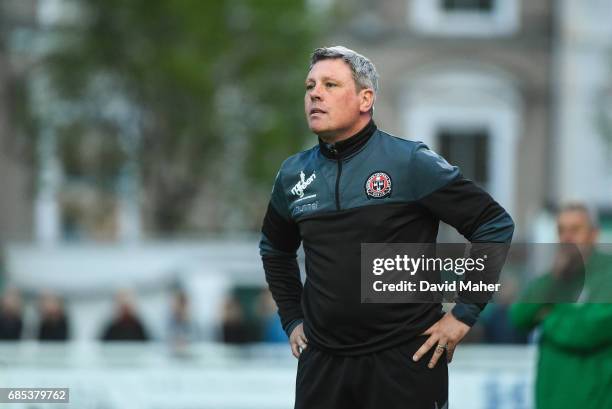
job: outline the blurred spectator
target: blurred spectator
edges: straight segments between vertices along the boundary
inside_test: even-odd
[[[43,341],[66,341],[69,337],[69,326],[68,319],[65,312],[62,300],[56,296],[50,293],[43,293],[40,298],[39,303],[40,321],[38,331],[38,340]]]
[[[271,293],[268,289],[264,289],[259,296],[258,301],[258,312],[260,316],[262,324],[262,334],[261,341],[269,343],[288,343],[288,338],[284,330],[283,330],[280,318],[277,312],[277,307]]]
[[[519,330],[512,324],[509,314],[510,306],[517,296],[518,286],[515,278],[511,276],[506,275],[502,280],[499,293],[498,293],[494,303],[489,303],[481,316],[481,321],[484,328],[484,342],[494,344],[523,344],[527,343],[527,334]]]
[[[0,292],[1,294],[4,290],[4,286],[6,281],[6,271],[5,264],[4,247],[1,240],[0,243]]]
[[[173,345],[179,348],[197,340],[198,334],[197,328],[194,322],[191,320],[189,308],[189,302],[186,293],[180,290],[175,292],[173,300],[172,310],[168,326],[169,340]]]
[[[17,289],[7,289],[2,296],[0,303],[0,341],[4,340],[8,341],[13,340],[19,340],[21,337],[23,325],[22,314],[22,308],[21,297]]]
[[[230,296],[224,303],[222,315],[222,340],[224,343],[235,344],[243,344],[251,341],[252,340],[250,327],[246,321],[243,309],[239,301],[234,296]]]
[[[493,344],[523,344],[527,343],[527,334],[522,331],[517,330],[510,320],[509,314],[510,306],[506,304],[491,303],[487,305],[487,311],[482,318],[484,330],[484,338],[483,342]]]
[[[584,204],[571,204],[562,208],[557,217],[558,236],[561,244],[576,244],[581,258],[586,266],[586,282],[584,275],[575,273],[585,269],[576,268],[574,256],[566,251],[558,252],[552,271],[534,280],[521,297],[522,302],[511,306],[511,319],[516,326],[527,331],[539,326],[541,331],[535,395],[537,409],[589,409],[612,408],[612,302],[612,256],[598,251],[596,247],[599,233],[597,217]],[[557,296],[565,287],[569,288],[568,295],[574,296],[574,285],[565,285],[577,280],[584,285],[578,303],[552,302],[550,296]]]
[[[125,291],[120,291],[116,296],[116,308],[115,317],[109,322],[104,330],[102,337],[102,341],[148,341],[149,337],[146,330],[137,315],[133,303],[132,295]]]

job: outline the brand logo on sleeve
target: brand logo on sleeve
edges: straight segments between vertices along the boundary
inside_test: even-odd
[[[301,205],[297,205],[293,208],[292,213],[293,216],[296,216],[306,212],[311,212],[317,210],[319,206],[319,202],[318,200],[311,203],[309,203]]]
[[[365,183],[365,189],[367,197],[370,198],[379,199],[387,197],[391,194],[392,190],[392,183],[391,178],[386,172],[378,171],[371,174],[367,179]]]
[[[305,176],[305,174],[302,170],[300,173],[300,180],[291,188],[291,193],[297,196],[301,199],[304,198],[304,192],[307,187],[316,179],[316,175],[314,171],[307,179]]]

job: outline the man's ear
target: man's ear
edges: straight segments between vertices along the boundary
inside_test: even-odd
[[[366,89],[362,89],[359,93],[360,103],[360,111],[366,113],[364,112],[369,112],[371,110],[374,103],[375,97],[374,91],[370,88],[364,88]]]
[[[599,238],[600,233],[600,229],[598,228],[593,228],[591,235],[593,243],[597,243]]]

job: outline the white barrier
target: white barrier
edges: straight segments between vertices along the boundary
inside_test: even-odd
[[[287,346],[258,346],[237,348],[214,344],[193,345],[177,354],[163,344],[129,345],[103,345],[95,343],[78,343],[54,345],[25,342],[16,344],[0,342],[0,387],[70,387],[70,404],[11,404],[10,408],[19,409],[70,408],[89,409],[291,409],[293,404],[296,361],[290,354]],[[530,347],[465,346],[459,348],[450,367],[450,408],[458,409],[527,409],[532,407],[531,391],[533,378],[534,349]]]

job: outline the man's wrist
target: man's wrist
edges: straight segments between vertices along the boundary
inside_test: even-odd
[[[451,314],[458,320],[462,322],[471,327],[475,324],[480,314],[481,309],[478,305],[474,304],[458,302],[451,311]]]
[[[297,319],[295,319],[289,322],[289,323],[286,327],[285,331],[287,335],[287,337],[290,337],[294,329],[299,325],[303,323],[303,319],[301,318]]]

